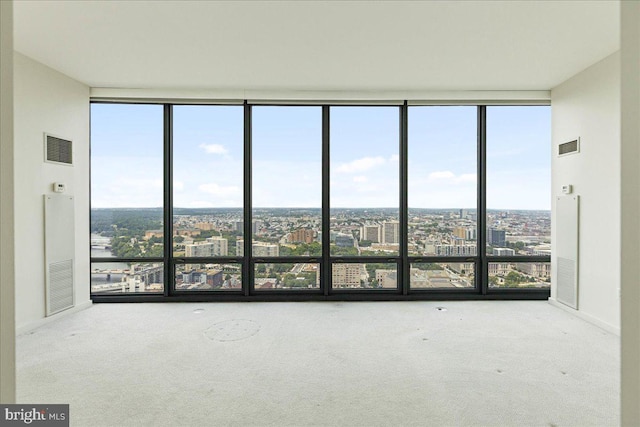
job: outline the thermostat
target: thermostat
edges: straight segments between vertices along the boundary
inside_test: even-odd
[[[64,193],[66,189],[66,185],[63,183],[53,183],[53,191],[57,193]]]
[[[573,190],[572,185],[563,185],[562,188],[562,193],[565,194],[571,194]]]

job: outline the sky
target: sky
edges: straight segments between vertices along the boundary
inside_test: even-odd
[[[161,207],[163,202],[163,107],[159,105],[107,104],[91,104],[91,141],[92,207]],[[174,106],[174,207],[243,207],[243,106]],[[316,106],[253,106],[252,114],[253,207],[321,207],[322,110]],[[408,152],[409,208],[476,208],[477,108],[470,106],[409,107]],[[338,106],[330,108],[330,187],[331,207],[397,207],[399,202],[399,107],[356,107]],[[550,107],[497,107],[487,107],[487,208],[492,209],[550,209],[551,116]]]

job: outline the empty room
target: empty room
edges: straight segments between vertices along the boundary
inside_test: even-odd
[[[640,426],[640,287],[636,268],[640,259],[640,2],[630,1],[1,1],[1,166],[0,425],[158,426]]]

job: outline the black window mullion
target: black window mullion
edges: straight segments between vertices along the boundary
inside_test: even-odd
[[[478,137],[478,181],[477,189],[478,193],[477,198],[477,250],[478,258],[476,276],[477,287],[482,295],[486,295],[488,291],[488,266],[486,250],[486,157],[486,106],[478,106],[478,117],[477,121]]]
[[[243,293],[245,296],[249,296],[253,287],[253,278],[254,274],[251,260],[252,254],[252,189],[251,185],[252,173],[251,142],[252,130],[251,111],[251,107],[245,99],[244,104],[244,194],[244,202],[243,231],[244,247],[242,283]]]
[[[325,296],[329,296],[331,285],[330,237],[330,107],[325,104],[322,108],[322,214],[321,222],[322,226],[322,240],[321,287]]]
[[[163,262],[164,266],[164,297],[170,296],[173,292],[173,288],[175,281],[175,274],[173,266],[173,252],[172,241],[173,225],[172,220],[173,214],[173,106],[165,103],[164,108],[164,176],[164,224],[163,228],[164,240]]]
[[[399,165],[400,183],[399,219],[400,223],[400,236],[398,272],[398,283],[403,295],[407,295],[409,290],[410,266],[408,259],[408,160],[408,105],[406,100],[400,108],[400,142],[399,153],[400,161]]]

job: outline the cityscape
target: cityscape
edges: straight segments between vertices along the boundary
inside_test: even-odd
[[[252,255],[255,261],[253,288],[259,291],[320,289],[320,264],[316,262],[276,262],[273,258],[292,257],[322,257],[322,232],[321,209],[305,208],[257,208],[252,211]],[[242,268],[239,262],[188,263],[188,258],[239,257],[244,255],[244,227],[242,210],[232,208],[176,209],[173,216],[173,257],[184,261],[176,262],[174,289],[182,291],[209,291],[240,290],[242,285]],[[331,209],[329,237],[331,257],[362,257],[358,262],[333,262],[331,269],[332,288],[337,289],[392,290],[398,287],[397,263],[379,259],[399,257],[400,237],[399,213],[397,209],[373,208]],[[453,257],[451,262],[411,262],[409,281],[411,289],[438,289],[473,288],[475,284],[475,262],[471,259],[477,255],[477,214],[475,209],[408,209],[408,255],[414,257]],[[161,209],[91,209],[91,258],[162,258],[164,235]],[[487,256],[550,256],[550,212],[542,210],[487,210]],[[91,289],[93,294],[160,293],[164,291],[164,267],[162,262],[104,262],[92,262]],[[489,286],[495,288],[550,288],[550,262],[524,262],[514,263],[497,261],[489,263]],[[367,263],[366,257],[377,257]]]

